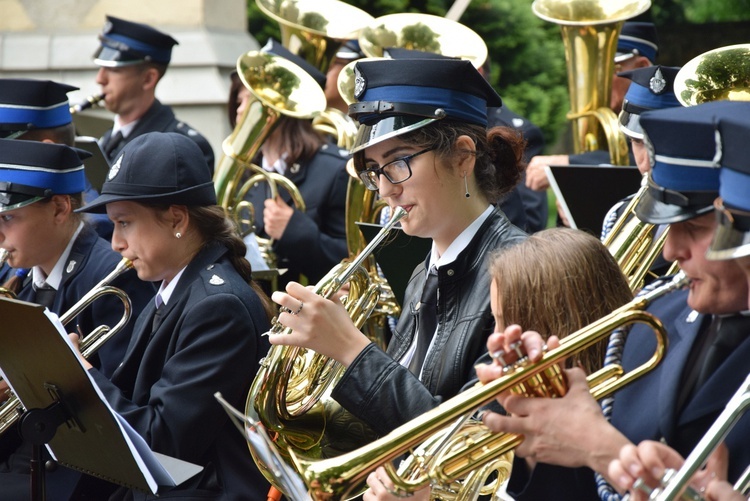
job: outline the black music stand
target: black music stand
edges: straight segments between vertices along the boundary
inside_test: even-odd
[[[21,418],[20,427],[23,438],[34,444],[32,458],[32,500],[45,500],[44,469],[40,463],[42,446],[46,444],[53,458],[62,465],[126,487],[156,494],[178,485],[201,471],[202,467],[150,451],[144,440],[112,409],[84,368],[70,344],[64,329],[54,315],[47,312],[43,306],[16,300],[0,298],[0,347],[0,366],[4,377],[27,410]]]
[[[75,139],[75,147],[89,152],[93,155],[83,161],[86,178],[87,178],[97,192],[101,192],[102,186],[106,179],[110,169],[109,163],[99,145],[96,138],[89,136],[77,136]]]
[[[572,227],[588,231],[598,237],[601,231],[604,220],[609,210],[618,202],[638,191],[643,177],[635,166],[610,166],[574,165],[554,166],[546,166],[548,180]]]

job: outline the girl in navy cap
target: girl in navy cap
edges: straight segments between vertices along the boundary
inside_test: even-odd
[[[44,305],[61,316],[115,269],[121,258],[74,210],[81,206],[85,181],[82,157],[88,153],[62,145],[32,141],[1,139],[0,144],[0,246],[9,252],[8,264],[17,270],[6,269],[0,277],[0,283],[17,294],[19,299]],[[29,499],[31,444],[20,442],[18,433],[14,429],[0,437],[0,490],[4,499]],[[119,299],[106,294],[83,311],[67,325],[68,329],[88,334],[100,325],[115,326],[123,315],[123,306]],[[104,377],[109,377],[122,360],[132,332],[133,320],[101,348],[91,362],[97,365]],[[152,286],[139,280],[134,272],[129,271],[115,279],[111,285],[123,289],[131,299],[133,315],[137,316],[153,293]],[[63,467],[48,476],[51,499],[67,499],[69,482],[79,475]]]
[[[236,407],[242,406],[260,358],[267,352],[268,343],[260,334],[269,329],[269,302],[252,282],[250,264],[244,259],[245,247],[221,207],[217,206],[213,181],[196,143],[177,133],[147,133],[130,142],[113,164],[99,198],[81,210],[88,212],[106,211],[115,226],[111,247],[132,261],[140,279],[159,283],[158,294],[136,321],[133,339],[123,361],[110,380],[91,367],[90,373],[114,409],[126,419],[155,451],[200,465],[203,471],[169,493],[175,497],[208,499],[258,499],[268,491],[268,485],[256,469],[244,441],[213,396],[218,391]],[[153,499],[145,494],[120,488],[115,499]]]
[[[354,327],[340,303],[321,298],[299,284],[290,282],[285,292],[274,292],[272,299],[289,310],[280,314],[279,321],[295,331],[290,335],[271,335],[271,343],[300,345],[337,360],[348,368],[332,394],[341,405],[371,426],[379,434],[386,433],[458,393],[463,385],[474,377],[474,366],[485,351],[485,340],[493,331],[486,257],[491,250],[519,242],[527,236],[508,221],[504,214],[489,203],[516,185],[522,171],[523,141],[515,131],[500,127],[487,130],[486,107],[502,105],[499,97],[469,61],[438,59],[357,61],[354,96],[360,101],[350,106],[350,114],[361,123],[353,151],[355,168],[368,190],[376,190],[391,207],[401,206],[409,212],[401,227],[406,234],[432,239],[432,250],[413,272],[402,303],[402,313],[385,353]],[[433,314],[424,314],[432,306]]]

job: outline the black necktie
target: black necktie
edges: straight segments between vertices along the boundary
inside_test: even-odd
[[[157,308],[154,314],[152,321],[152,326],[151,337],[154,334],[161,322],[164,309],[165,309],[163,304],[158,307]]]
[[[114,149],[120,144],[123,138],[121,131],[118,132],[111,136],[104,148],[104,152],[107,156],[111,158],[111,154]]]
[[[420,303],[417,310],[418,326],[416,349],[409,364],[409,370],[418,377],[419,377],[429,346],[437,328],[437,307],[438,285],[438,277],[437,272],[428,272]]]
[[[719,317],[716,327],[717,333],[713,342],[708,348],[696,383],[696,389],[700,387],[719,367],[723,362],[740,344],[748,335],[746,328],[747,324],[742,315],[732,315],[734,316]]]
[[[34,286],[35,294],[34,302],[41,305],[51,308],[55,298],[56,293],[56,289],[55,289],[45,283],[43,286],[38,287]]]

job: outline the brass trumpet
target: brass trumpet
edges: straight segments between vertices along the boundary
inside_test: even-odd
[[[104,93],[97,94],[88,96],[77,104],[70,106],[70,114],[76,114],[91,108],[95,108],[101,106],[103,101],[104,101],[105,95]]]
[[[435,433],[491,401],[501,392],[509,390],[529,395],[563,396],[568,388],[558,364],[568,357],[588,348],[605,338],[613,329],[634,323],[643,323],[653,328],[657,341],[655,351],[648,361],[626,374],[620,366],[609,366],[590,376],[596,381],[595,396],[599,398],[610,394],[655,368],[663,357],[667,343],[665,330],[660,320],[643,310],[656,298],[682,287],[689,281],[681,271],[667,284],[635,299],[604,317],[564,338],[559,347],[546,353],[538,363],[530,364],[526,361],[507,367],[504,376],[485,385],[479,384],[394,430],[387,435],[357,450],[326,460],[310,460],[290,451],[295,467],[310,489],[313,499],[344,499],[356,491],[370,472],[384,464],[398,489],[409,492],[425,485],[432,478],[455,479],[464,472],[474,469],[510,450],[522,441],[522,437],[510,434],[494,434],[478,444],[473,442],[456,451],[434,468],[412,480],[401,479],[387,463],[423,442]]]
[[[107,285],[121,274],[133,267],[131,260],[123,258],[114,270],[102,280],[59,318],[62,324],[66,325],[82,311],[100,297],[107,294],[113,294],[122,301],[124,309],[122,317],[114,327],[103,325],[99,326],[81,340],[79,348],[84,358],[90,357],[108,340],[122,329],[129,322],[132,307],[130,299],[126,293],[120,289]],[[23,407],[17,396],[11,393],[9,398],[0,408],[0,436],[13,425],[23,412]]]
[[[16,294],[10,290],[4,287],[0,287],[0,296],[9,298],[14,299],[16,298]],[[0,248],[0,270],[7,260],[9,256],[9,252],[4,248]]]
[[[640,479],[636,480],[634,488],[642,490],[649,494],[649,499],[660,501],[670,501],[684,499],[696,501],[704,498],[687,484],[693,475],[704,466],[710,455],[725,438],[750,406],[750,373],[729,401],[719,416],[688,456],[680,470],[668,470],[662,480],[662,486],[652,490]],[[746,495],[750,489],[750,466],[740,477],[733,489]]]

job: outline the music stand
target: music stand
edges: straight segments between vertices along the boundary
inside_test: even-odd
[[[20,427],[24,439],[35,443],[31,466],[35,469],[32,479],[32,499],[44,500],[44,469],[39,463],[42,445],[46,444],[53,458],[62,465],[126,487],[156,494],[178,485],[201,471],[202,467],[150,451],[144,440],[109,405],[81,363],[57,317],[42,306],[17,300],[0,298],[0,347],[0,366],[3,376],[27,410],[21,418]]]
[[[414,270],[419,263],[424,262],[431,248],[432,243],[431,239],[424,238],[407,235],[399,228],[393,228],[388,236],[375,250],[373,254],[394,294],[396,300],[402,307],[406,287]],[[376,224],[357,222],[358,226],[368,243],[376,236],[382,227]]]
[[[545,167],[549,182],[572,228],[585,230],[598,237],[600,235],[604,219],[611,208],[618,202],[638,191],[643,177],[636,167],[577,165],[551,166]]]
[[[102,186],[106,179],[110,168],[109,163],[99,145],[96,138],[88,136],[78,136],[75,140],[75,147],[90,152],[92,156],[84,160],[84,168],[86,177],[97,192],[101,192]]]

